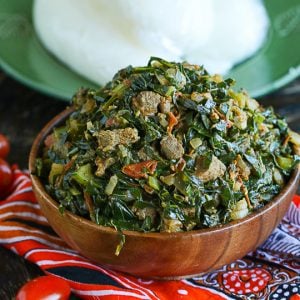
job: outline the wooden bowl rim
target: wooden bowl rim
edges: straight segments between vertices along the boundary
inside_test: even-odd
[[[225,231],[230,228],[232,229],[251,222],[254,219],[266,213],[283,200],[288,194],[295,184],[297,184],[300,177],[300,164],[298,164],[292,174],[289,180],[279,194],[275,196],[273,200],[261,208],[242,219],[229,222],[229,223],[210,228],[200,229],[181,232],[142,232],[126,230],[122,231],[125,236],[162,239],[170,238],[171,239],[175,239],[184,237],[208,235],[217,232]],[[29,157],[29,169],[31,180],[36,192],[44,196],[43,199],[47,201],[49,205],[56,209],[59,214],[59,207],[58,202],[53,199],[46,191],[40,179],[34,174],[35,168],[35,159],[45,138],[55,126],[59,125],[62,121],[74,111],[74,107],[69,107],[64,110],[47,123],[39,133],[35,139],[32,146]],[[68,216],[73,222],[80,222],[81,225],[86,225],[87,227],[95,229],[104,233],[119,234],[115,228],[101,225],[99,225],[83,217],[76,215],[71,212],[66,210],[63,214]]]

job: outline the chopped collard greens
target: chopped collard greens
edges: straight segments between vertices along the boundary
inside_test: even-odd
[[[224,80],[218,75],[210,76],[202,66],[185,63],[175,63],[152,57],[146,67],[128,67],[119,71],[110,82],[98,90],[81,88],[72,99],[74,110],[63,125],[55,128],[46,139],[42,157],[37,159],[36,172],[45,184],[47,190],[59,203],[62,212],[66,209],[101,225],[114,227],[118,230],[132,230],[146,232],[171,232],[186,231],[216,226],[242,218],[270,202],[286,183],[299,158],[296,154],[300,144],[300,136],[289,129],[285,120],[275,114],[272,108],[264,108],[244,91],[235,92],[232,88],[235,82],[231,79]]]

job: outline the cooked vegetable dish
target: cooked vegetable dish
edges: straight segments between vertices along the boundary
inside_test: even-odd
[[[186,63],[175,63],[152,57],[146,67],[128,67],[119,71],[110,82],[98,90],[80,89],[71,101],[74,109],[63,125],[54,129],[46,139],[42,155],[36,162],[36,174],[42,178],[47,190],[58,202],[62,212],[67,209],[96,223],[122,230],[173,232],[195,230],[224,224],[244,217],[268,203],[283,188],[300,157],[296,154],[300,144],[300,136],[289,129],[285,120],[275,114],[272,108],[264,108],[244,91],[233,91],[234,80],[230,79],[223,80],[219,75],[210,76],[203,67]]]

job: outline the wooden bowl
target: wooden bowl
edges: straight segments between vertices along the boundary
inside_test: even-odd
[[[63,215],[58,211],[58,203],[45,191],[43,184],[37,176],[31,175],[34,192],[44,214],[55,231],[71,247],[86,257],[106,267],[138,276],[165,279],[176,279],[190,277],[214,270],[224,265],[239,259],[263,243],[280,222],[287,210],[298,186],[299,174],[299,167],[297,167],[290,179],[279,195],[275,197],[273,201],[261,209],[242,219],[220,227],[177,233],[143,233],[132,231],[124,231],[126,241],[119,255],[115,256],[115,251],[120,239],[119,233],[113,228],[101,226],[67,211]],[[35,159],[39,154],[45,138],[53,128],[63,121],[73,109],[67,109],[58,115],[43,128],[35,140],[30,153],[29,164],[30,173],[34,175],[35,167]]]

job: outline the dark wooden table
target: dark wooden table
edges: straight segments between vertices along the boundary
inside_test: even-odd
[[[29,151],[34,138],[43,125],[54,116],[65,108],[67,103],[44,95],[24,86],[10,78],[0,71],[0,131],[9,137],[12,148],[8,159],[10,163],[17,163],[22,169],[27,167]],[[2,247],[0,247],[0,300],[13,299],[20,286],[30,279],[42,274],[42,271],[36,266],[28,262]],[[265,106],[272,105],[278,113],[286,117],[292,129],[296,131],[300,132],[300,79],[293,82],[284,88],[274,93],[260,99]]]

